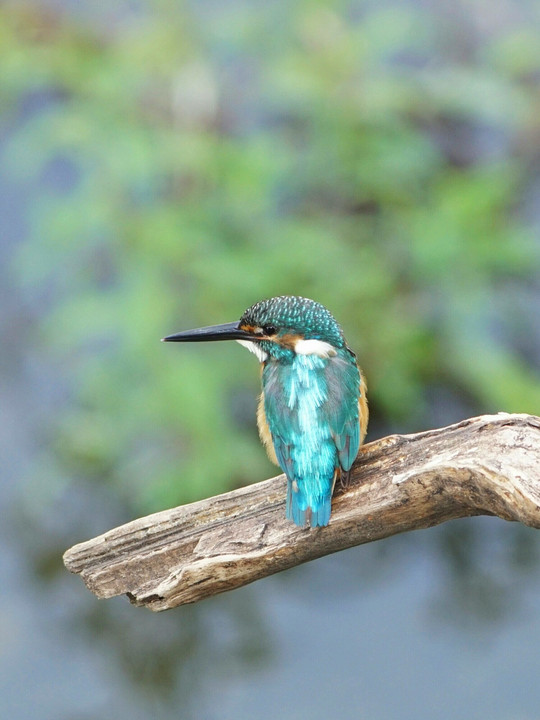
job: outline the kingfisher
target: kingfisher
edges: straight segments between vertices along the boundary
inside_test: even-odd
[[[344,485],[366,433],[368,418],[366,384],[353,352],[347,345],[341,328],[330,312],[320,303],[300,296],[279,296],[257,302],[245,311],[239,321],[184,331],[162,338],[167,342],[187,342],[236,340],[256,355],[261,365],[262,389],[257,412],[257,423],[260,437],[272,462],[280,466],[287,478],[286,517],[300,527],[320,527],[328,525],[331,513],[331,500],[338,472]]]

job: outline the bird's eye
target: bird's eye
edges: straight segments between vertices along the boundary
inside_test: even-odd
[[[262,327],[263,332],[266,336],[275,335],[277,331],[275,327],[270,325],[267,325]]]

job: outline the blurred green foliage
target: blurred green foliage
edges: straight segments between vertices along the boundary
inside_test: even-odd
[[[254,413],[259,380],[254,358],[236,345],[162,346],[159,337],[182,329],[236,319],[253,301],[279,294],[301,294],[325,303],[340,321],[367,375],[374,421],[407,433],[429,423],[432,387],[445,387],[469,411],[540,412],[538,360],[522,350],[515,334],[527,335],[538,314],[539,247],[528,213],[540,130],[539,43],[528,18],[538,10],[526,1],[511,22],[485,16],[483,2],[473,0],[454,13],[415,4],[301,0],[271,3],[150,1],[63,6],[36,2],[4,2],[0,7],[2,123],[8,139],[3,158],[21,188],[37,188],[28,219],[28,239],[17,253],[13,268],[42,317],[41,349],[61,368],[71,395],[67,410],[51,421],[50,434],[66,478],[106,480],[140,512],[206,496],[273,473],[256,437]],[[515,288],[529,288],[537,304],[519,302]]]

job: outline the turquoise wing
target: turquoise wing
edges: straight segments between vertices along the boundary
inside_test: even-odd
[[[358,402],[361,390],[360,374],[353,352],[345,350],[330,360],[325,371],[328,384],[328,396],[325,407],[331,432],[338,452],[339,464],[343,471],[348,471],[351,467],[358,454],[360,443],[360,424]]]
[[[269,362],[263,368],[263,390],[265,415],[278,462],[290,482],[294,481],[294,470],[291,455],[292,444],[299,433],[298,418],[287,406],[285,390],[291,380],[288,376],[287,368],[280,367],[277,363]]]

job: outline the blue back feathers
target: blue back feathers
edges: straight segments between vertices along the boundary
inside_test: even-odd
[[[358,402],[360,390],[360,375],[353,353],[343,345],[333,357],[321,357],[317,355],[294,355],[290,362],[270,360],[264,364],[263,383],[265,412],[278,462],[288,478],[287,504],[286,509],[287,517],[298,525],[325,526],[330,521],[331,501],[337,469],[349,470],[358,452],[360,441]]]

